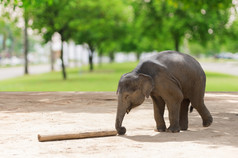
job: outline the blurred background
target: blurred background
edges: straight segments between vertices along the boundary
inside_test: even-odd
[[[207,1],[203,0],[197,1],[183,0],[72,0],[0,0],[0,91],[116,91],[118,81],[121,75],[132,70],[137,64],[139,60],[159,51],[168,50],[176,50],[194,56],[201,64],[206,71],[207,77],[207,91],[238,91],[238,0],[211,0]]]

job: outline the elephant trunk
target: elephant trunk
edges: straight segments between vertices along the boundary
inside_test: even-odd
[[[122,101],[119,99],[118,101],[117,114],[116,118],[115,127],[119,135],[124,135],[126,132],[126,128],[124,127],[122,127],[122,122],[124,118],[126,111],[125,105],[122,105]]]

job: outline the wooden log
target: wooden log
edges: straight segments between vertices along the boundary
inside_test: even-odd
[[[94,132],[88,132],[80,133],[66,134],[62,134],[46,135],[42,135],[38,134],[38,139],[40,142],[51,141],[63,140],[76,139],[91,138],[100,137],[115,136],[117,135],[117,131],[98,131]]]

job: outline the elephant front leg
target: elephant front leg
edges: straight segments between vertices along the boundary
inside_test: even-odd
[[[168,132],[177,133],[175,132],[180,132],[179,118],[180,108],[180,102],[176,102],[178,103],[169,103],[167,104],[169,113],[169,117],[170,125],[168,129],[167,130]]]
[[[189,99],[184,99],[181,104],[180,111],[180,121],[179,119],[180,129],[183,130],[187,130],[188,126],[188,108],[190,103]]]
[[[166,131],[166,127],[164,119],[163,115],[164,116],[165,103],[164,100],[160,97],[156,97],[152,96],[154,111],[154,118],[156,122],[156,130],[159,132],[164,132]]]

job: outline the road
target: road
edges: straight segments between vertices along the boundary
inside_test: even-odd
[[[238,62],[226,62],[222,63],[208,62],[210,63],[206,62],[202,62],[200,63],[204,70],[207,71],[216,72],[228,74],[238,76]]]
[[[17,77],[25,75],[24,74],[24,68],[22,67],[9,67],[7,68],[0,68],[0,80],[3,80]],[[30,65],[29,68],[29,74],[38,74],[43,73],[50,72],[50,65]]]
[[[201,62],[201,64],[204,70],[207,71],[224,73],[238,76],[238,62],[234,62],[218,63],[213,62],[211,63],[205,62]],[[0,80],[3,80],[11,78],[18,77],[24,75],[24,68],[22,67],[11,67],[9,68],[0,68]],[[50,72],[50,65],[30,65],[29,68],[29,74],[38,74],[43,73]]]

